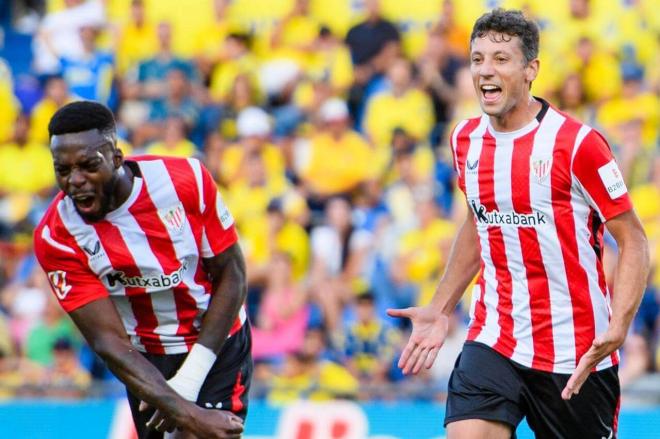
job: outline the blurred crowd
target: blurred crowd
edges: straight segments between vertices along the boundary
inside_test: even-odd
[[[427,304],[442,272],[457,226],[465,214],[465,203],[455,186],[447,137],[456,121],[481,114],[468,69],[469,36],[474,19],[492,7],[519,8],[538,21],[541,31],[541,72],[533,87],[534,93],[603,132],[614,150],[652,247],[653,268],[639,313],[622,352],[621,380],[624,386],[660,367],[660,263],[660,166],[658,129],[660,120],[660,19],[653,0],[335,0],[26,0],[3,3],[0,18],[5,42],[16,34],[29,43],[21,50],[3,46],[0,53],[23,58],[31,51],[27,69],[9,56],[0,62],[0,397],[31,396],[81,397],[112,378],[81,340],[67,316],[60,310],[31,252],[31,231],[56,192],[48,142],[47,122],[59,107],[78,98],[105,102],[116,114],[120,137],[118,144],[126,155],[153,154],[200,158],[212,172],[236,222],[247,263],[249,285],[248,308],[254,331],[255,395],[279,404],[301,398],[442,399],[449,374],[466,335],[468,296],[452,318],[450,334],[433,368],[414,377],[402,376],[395,363],[408,335],[409,323],[388,318],[384,309]],[[617,255],[614,240],[605,237],[605,266],[610,286]]]

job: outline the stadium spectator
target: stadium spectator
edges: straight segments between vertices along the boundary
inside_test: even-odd
[[[33,45],[34,61],[34,70],[41,75],[51,75],[59,72],[60,66],[58,59],[60,53],[75,59],[84,55],[84,49],[78,31],[85,26],[97,27],[106,25],[104,1],[100,0],[64,0],[64,10],[49,13],[43,18]]]
[[[323,103],[319,109],[320,129],[307,140],[300,140],[295,147],[294,158],[296,172],[308,197],[317,209],[321,208],[330,197],[349,194],[361,184],[370,178],[378,175],[377,165],[374,161],[375,156],[372,148],[364,138],[350,128],[348,108],[345,102],[338,98],[331,98]]]
[[[253,336],[252,352],[255,360],[277,358],[289,353],[299,351],[302,347],[306,327],[308,322],[309,312],[305,290],[294,282],[292,268],[292,257],[282,252],[274,252],[270,259],[268,279],[259,308],[258,318],[252,330]]]
[[[11,69],[4,59],[0,58],[0,144],[9,141],[12,135],[12,124],[16,119],[20,111],[20,104],[14,94],[14,87]]]
[[[112,113],[101,104],[84,101],[63,106],[51,119],[49,131],[57,181],[62,190],[35,231],[35,252],[59,301],[88,342],[126,386],[139,437],[147,437],[151,429],[161,432],[180,428],[200,437],[238,437],[243,429],[243,419],[247,413],[247,392],[251,381],[250,333],[243,306],[246,291],[244,265],[231,215],[225,206],[210,175],[197,160],[149,157],[139,160],[125,160],[116,146],[116,127]],[[194,404],[211,403],[212,410]]]
[[[372,292],[368,291],[358,294],[355,298],[355,321],[346,325],[344,332],[346,336],[344,347],[347,367],[351,372],[362,383],[360,399],[377,399],[383,396],[381,392],[389,392],[385,385],[389,379],[389,373],[398,345],[398,333],[379,318],[376,313],[375,298]]]
[[[351,204],[345,198],[335,197],[326,202],[325,215],[326,223],[313,228],[311,232],[311,239],[312,263],[310,269],[310,286],[312,297],[322,310],[325,326],[331,333],[341,330],[340,320],[346,303],[350,302],[357,287],[368,278],[367,272],[372,243],[372,235],[365,230],[355,229],[352,223]]]
[[[398,59],[389,65],[387,72],[387,76],[389,83],[389,89],[375,95],[368,101],[365,115],[364,130],[371,141],[378,149],[380,154],[386,156],[385,164],[390,157],[390,152],[387,148],[391,141],[393,132],[397,128],[402,128],[407,132],[418,142],[427,143],[432,128],[434,119],[432,103],[428,95],[422,91],[414,87],[412,75],[412,66],[410,62],[404,59]]]
[[[85,396],[89,390],[91,383],[91,378],[89,372],[83,368],[78,359],[77,353],[71,340],[66,338],[58,338],[54,344],[53,349],[53,363],[46,369],[44,378],[45,384],[45,392],[46,396],[62,399],[77,399]]]
[[[366,19],[350,28],[345,40],[350,51],[354,69],[354,83],[349,93],[349,108],[355,122],[359,126],[361,119],[362,108],[370,93],[370,86],[374,87],[372,82],[385,72],[400,52],[400,35],[395,25],[383,17],[379,0],[367,0],[365,4],[366,12]]]
[[[114,77],[114,57],[111,53],[99,50],[96,43],[99,30],[93,26],[80,26],[79,35],[82,46],[82,54],[72,57],[66,52],[58,52],[50,40],[46,38],[46,43],[59,60],[60,68],[59,72],[67,83],[70,92],[78,98],[88,100],[95,100],[106,104],[110,101]]]
[[[29,140],[38,144],[47,145],[49,141],[47,128],[50,120],[57,110],[67,103],[72,102],[75,98],[71,95],[66,82],[61,76],[52,76],[47,78],[44,87],[44,96],[34,107],[30,116],[30,130],[28,136]]]
[[[148,145],[146,149],[146,154],[185,158],[196,156],[198,150],[194,144],[186,138],[186,132],[187,128],[184,119],[174,116],[169,116],[164,122],[162,129],[162,140],[154,142]]]
[[[247,107],[239,113],[236,122],[236,126],[239,142],[229,146],[223,150],[219,162],[220,167],[219,172],[221,184],[228,185],[236,183],[245,179],[242,164],[247,156],[253,153],[257,153],[262,157],[266,170],[267,181],[276,181],[285,174],[285,161],[281,151],[278,147],[270,142],[270,136],[272,131],[269,115],[263,110],[257,107]]]
[[[602,135],[579,121],[565,117],[546,102],[530,95],[530,87],[538,73],[538,27],[519,12],[497,9],[477,19],[470,40],[472,78],[484,115],[460,123],[453,133],[451,142],[461,190],[465,193],[470,210],[455,239],[445,272],[430,305],[390,311],[390,315],[412,319],[413,331],[399,361],[404,373],[417,373],[423,366],[430,369],[447,334],[449,318],[472,278],[480,272],[473,297],[473,316],[465,345],[450,378],[445,423],[449,437],[510,437],[524,416],[538,436],[616,435],[619,402],[618,359],[616,351],[623,343],[641,298],[648,274],[648,243],[611,152]],[[612,298],[602,280],[602,256],[591,240],[601,240],[604,222],[620,248]]]
[[[114,45],[116,54],[117,66],[118,75],[135,74],[139,64],[153,57],[156,53],[158,49],[158,41],[156,28],[148,18],[145,9],[144,0],[131,0],[130,9],[130,17],[126,22],[118,24],[113,28],[114,35]]]

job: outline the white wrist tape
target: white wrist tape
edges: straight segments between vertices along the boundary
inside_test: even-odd
[[[200,390],[209,372],[216,360],[217,356],[213,351],[200,344],[195,343],[185,360],[175,375],[166,382],[181,396],[186,400],[194,402],[196,401]]]

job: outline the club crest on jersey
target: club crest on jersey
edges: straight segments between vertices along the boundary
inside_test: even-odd
[[[177,205],[166,208],[160,209],[158,211],[159,216],[161,220],[170,231],[175,232],[180,232],[183,228],[186,219],[185,215],[185,211],[182,204],[178,203]]]
[[[66,275],[67,273],[61,270],[47,272],[47,276],[57,296],[60,300],[64,299],[72,288],[72,286],[66,283]]]
[[[530,168],[532,173],[537,179],[540,184],[542,182],[549,176],[552,164],[552,157],[545,157],[541,158],[537,157],[530,157]]]

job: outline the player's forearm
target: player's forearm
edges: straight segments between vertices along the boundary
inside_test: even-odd
[[[124,383],[129,391],[152,406],[160,410],[173,420],[178,426],[185,427],[192,415],[189,411],[191,405],[180,396],[169,386],[160,372],[150,363],[131,345],[123,340],[116,340],[109,336],[107,337],[100,337],[95,340],[92,348],[98,353],[118,379]]]
[[[461,226],[452,246],[445,271],[440,281],[435,294],[430,305],[440,312],[447,315],[451,314],[470,283],[478,271],[480,264],[480,259],[478,237],[475,225],[470,215]]]
[[[650,265],[648,243],[644,234],[641,231],[630,235],[624,242],[619,243],[619,255],[613,288],[611,305],[612,311],[609,328],[614,331],[625,336],[628,329],[641,301],[647,281]]]
[[[234,246],[231,251],[235,253],[220,266],[213,270],[214,274],[212,275],[214,292],[208,309],[205,314],[197,343],[201,344],[210,349],[217,355],[220,351],[240,310],[247,296],[247,289],[245,265],[243,257],[238,246]]]

